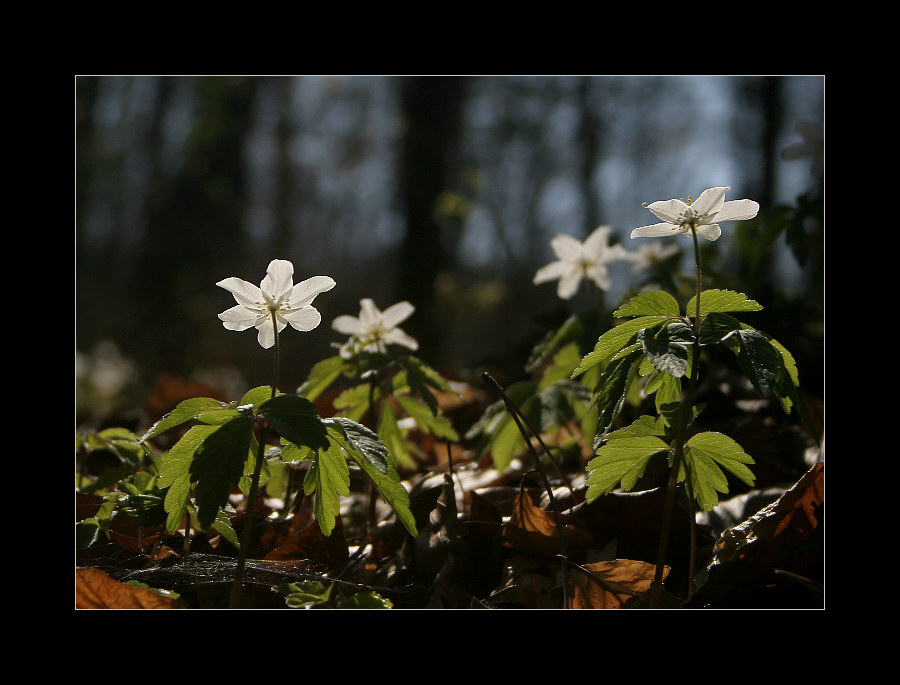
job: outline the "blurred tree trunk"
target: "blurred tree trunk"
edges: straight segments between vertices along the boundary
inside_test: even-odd
[[[152,362],[179,372],[189,370],[197,360],[184,359],[185,340],[192,336],[194,295],[186,289],[190,283],[209,282],[211,286],[222,277],[230,275],[261,279],[265,265],[247,265],[243,256],[246,246],[242,229],[246,205],[244,144],[252,122],[254,98],[259,85],[259,79],[239,77],[203,77],[195,79],[195,124],[187,137],[184,161],[176,176],[166,178],[155,175],[149,186],[146,211],[146,228],[136,261],[136,267],[146,277],[134,280],[138,285],[153,284],[138,296],[142,306],[139,315],[140,325],[153,327],[161,333],[151,353],[157,357]]]
[[[426,354],[438,344],[434,305],[436,276],[447,266],[450,257],[443,246],[441,227],[435,216],[435,204],[440,195],[456,178],[456,149],[466,79],[459,77],[417,76],[405,79],[400,90],[401,104],[405,126],[399,190],[406,217],[405,236],[399,252],[399,298],[409,300],[417,307],[416,320],[419,326],[419,341]]]
[[[581,123],[579,133],[582,158],[581,173],[582,191],[585,203],[585,213],[584,238],[601,224],[600,214],[601,210],[598,195],[594,188],[594,177],[601,151],[602,125],[599,115],[593,105],[593,90],[592,77],[586,76],[580,79],[578,90],[578,97],[581,115]]]

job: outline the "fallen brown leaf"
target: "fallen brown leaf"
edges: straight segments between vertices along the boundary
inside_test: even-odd
[[[773,595],[779,584],[790,583],[796,585],[794,578],[799,578],[818,588],[822,580],[824,571],[820,537],[824,504],[824,464],[818,462],[796,484],[776,501],[764,508],[742,523],[725,531],[716,545],[714,559],[709,568],[708,580],[692,600],[692,604],[703,606],[714,606],[718,603],[739,601],[751,595],[761,597],[767,593]],[[808,594],[811,600],[815,601],[815,594]]]
[[[160,596],[146,589],[133,587],[115,580],[98,568],[76,568],[76,609],[184,609],[183,605],[172,599]]]
[[[554,514],[543,510],[535,505],[530,495],[526,492],[521,492],[514,500],[513,511],[509,521],[504,527],[502,535],[505,545],[519,551],[544,557],[552,557],[562,553]],[[570,557],[580,555],[594,543],[589,533],[582,528],[566,524],[566,517],[562,516],[566,555]]]
[[[655,565],[647,562],[631,560],[620,559],[612,561],[605,561],[584,565],[582,568],[590,572],[590,576],[581,572],[575,572],[573,580],[573,594],[568,602],[571,609],[610,609],[627,608],[638,602],[642,596],[649,591],[655,572]],[[670,569],[666,567],[663,573],[664,579],[668,574]]]

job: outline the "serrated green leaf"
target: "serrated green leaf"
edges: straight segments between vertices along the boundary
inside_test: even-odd
[[[699,338],[700,344],[705,346],[712,345],[732,336],[735,332],[748,327],[743,324],[736,318],[724,313],[712,312],[704,317],[701,324]]]
[[[405,438],[398,424],[397,417],[391,404],[387,402],[382,405],[378,418],[377,431],[378,437],[387,451],[388,459],[382,472],[386,472],[388,468],[396,468],[399,464],[406,468],[415,468],[416,463],[412,453],[412,445]]]
[[[355,594],[340,601],[340,609],[389,609],[393,608],[393,603],[388,599],[383,597],[374,591],[363,591]]]
[[[624,438],[631,438],[655,436],[661,438],[665,436],[666,428],[666,424],[661,418],[657,418],[648,415],[644,415],[635,420],[632,424],[616,431],[611,432],[606,435],[606,440],[610,442]]]
[[[304,488],[307,493],[315,492],[314,512],[320,528],[325,535],[329,536],[334,528],[336,517],[340,515],[340,498],[348,496],[350,480],[347,463],[340,446],[336,443],[329,443],[329,449],[318,451],[311,465],[304,483]]]
[[[600,496],[609,493],[620,483],[623,489],[630,490],[642,475],[651,457],[660,452],[668,450],[669,446],[655,435],[629,435],[611,440],[597,451],[597,456],[587,464],[588,477],[586,483],[589,487],[586,499],[591,502]]]
[[[345,360],[336,355],[318,362],[312,368],[307,378],[297,390],[297,394],[310,400],[314,400],[332,384],[341,374],[344,368]]]
[[[162,462],[157,483],[160,488],[170,487],[188,475],[195,452],[206,438],[217,430],[218,426],[198,425],[190,428],[185,434],[166,454]]]
[[[643,353],[655,369],[677,378],[684,376],[688,368],[689,346],[692,342],[691,330],[683,322],[675,322],[650,331],[644,330],[638,333],[638,337],[642,346]]]
[[[271,386],[259,386],[246,392],[238,404],[240,406],[252,405],[256,410],[262,403],[267,401],[272,398],[272,391]]]
[[[717,312],[758,311],[764,308],[757,302],[750,299],[745,294],[727,290],[711,289],[700,292],[700,315],[703,316],[710,313]],[[689,300],[685,310],[686,317],[694,317],[696,313],[696,295]]]
[[[367,475],[384,500],[394,511],[398,519],[412,537],[418,536],[414,517],[409,507],[410,503],[409,495],[403,486],[397,473],[394,469],[390,468],[384,473],[374,466],[370,458],[360,450],[351,445],[342,429],[336,425],[328,426],[328,435],[343,447],[347,453]],[[333,420],[338,423],[339,418]]]
[[[793,385],[798,387],[799,383],[799,374],[797,365],[795,360],[791,353],[780,343],[776,339],[766,336],[770,343],[782,356],[784,367]]]
[[[396,394],[395,399],[416,423],[422,431],[452,441],[458,441],[459,437],[449,420],[442,416],[434,416],[425,404],[408,395]]]
[[[220,427],[216,426],[201,425],[191,427],[173,447],[166,454],[161,464],[157,484],[160,488],[168,488],[164,506],[169,515],[166,519],[166,528],[171,534],[180,528],[190,500],[191,488],[191,463],[197,450],[206,438],[213,434]]]
[[[195,419],[201,423],[209,425],[220,425],[242,414],[236,410],[223,408],[210,411],[206,411],[197,415]]]
[[[284,596],[286,605],[290,608],[301,608],[308,609],[318,605],[328,605],[333,585],[326,586],[318,581],[303,581],[296,583],[273,587],[274,591]]]
[[[583,327],[582,323],[578,315],[572,315],[559,329],[552,331],[534,347],[526,363],[525,370],[530,373],[535,372],[540,364],[550,355],[555,353],[561,345],[579,334]]]
[[[296,395],[279,395],[261,404],[258,409],[258,413],[265,418],[282,437],[299,446],[306,446],[316,449],[327,449],[328,445],[325,428],[317,413],[315,405],[307,399]]]
[[[641,316],[618,325],[601,335],[593,351],[584,357],[579,365],[571,375],[573,379],[588,370],[608,360],[629,344],[639,331],[644,328],[651,329],[667,320],[666,316]]]
[[[611,362],[601,377],[592,399],[592,405],[596,405],[598,409],[597,435],[602,436],[608,431],[621,407],[631,380],[636,377],[636,373],[642,353],[640,350],[635,350],[626,356]]]
[[[216,518],[211,527],[223,537],[229,543],[238,550],[240,550],[240,543],[236,533],[232,527],[229,519],[226,513],[220,510]]]
[[[665,377],[660,385],[656,390],[654,400],[657,411],[664,419],[667,415],[664,409],[673,405],[680,406],[680,401],[682,393],[682,387],[680,379],[674,377],[667,374],[661,374]]]
[[[571,378],[572,370],[578,366],[581,360],[581,356],[576,343],[572,342],[562,347],[557,353],[553,355],[552,361],[546,367],[540,377],[539,386],[542,389],[556,382],[563,380],[567,380]]]
[[[540,419],[538,424],[543,432],[548,432],[573,420],[578,420],[591,404],[592,400],[592,394],[589,389],[580,383],[566,379],[555,382],[542,389],[538,395],[540,402]]]
[[[359,421],[369,409],[370,405],[370,396],[374,397],[376,404],[381,394],[380,390],[376,388],[371,392],[368,383],[361,383],[341,392],[332,402],[335,409],[339,410],[342,415],[354,421]]]
[[[439,373],[417,358],[412,356],[406,356],[398,359],[400,365],[406,373],[409,386],[411,390],[424,400],[433,414],[437,415],[439,411],[438,402],[431,389],[447,392],[453,392],[448,383]]]
[[[344,417],[335,417],[328,422],[329,435],[335,430],[339,432],[348,451],[359,453],[371,466],[381,473],[387,474],[393,467],[388,449],[377,434],[365,426]]]
[[[525,449],[521,433],[512,417],[507,415],[504,419],[492,433],[490,444],[491,457],[494,468],[499,472],[504,473],[515,457]]]
[[[693,436],[685,443],[684,456],[691,480],[695,500],[703,510],[710,510],[718,504],[718,493],[728,493],[727,478],[719,467],[723,467],[751,487],[755,481],[755,477],[746,464],[755,463],[738,443],[724,434],[713,432],[703,432]],[[685,478],[684,465],[678,476],[681,481]]]
[[[210,398],[191,398],[178,404],[174,410],[166,415],[152,426],[140,440],[145,441],[175,427],[193,419],[201,413],[226,406],[217,400]]]
[[[662,290],[656,290],[641,293],[630,299],[628,303],[621,306],[613,313],[613,317],[640,316],[655,316],[659,315],[676,318],[680,316],[679,304],[675,298],[667,292]]]
[[[314,450],[307,446],[298,446],[286,440],[282,440],[282,461],[290,463],[312,458]]]
[[[252,416],[241,415],[222,425],[205,437],[195,452],[189,471],[191,481],[197,483],[195,499],[197,505],[199,525],[202,530],[207,530],[216,519],[219,509],[226,506],[232,487],[237,485],[244,473],[244,465],[248,456],[255,421]]]
[[[737,353],[738,364],[754,386],[763,395],[776,392],[782,372],[787,373],[784,369],[784,359],[780,351],[775,348],[764,334],[758,331],[750,329],[743,329],[736,332],[735,336],[739,343],[739,349]]]

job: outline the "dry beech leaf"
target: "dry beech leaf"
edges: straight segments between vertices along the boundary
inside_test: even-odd
[[[502,536],[506,545],[519,551],[546,557],[551,557],[561,553],[554,514],[543,510],[534,504],[530,494],[522,492],[514,500],[512,514],[508,523],[504,527]],[[584,529],[565,524],[565,517],[563,517],[566,551],[568,555],[582,551],[593,543],[593,539]]]
[[[716,563],[721,564],[729,561],[763,557],[762,565],[771,564],[781,558],[790,556],[791,552],[808,539],[819,525],[816,511],[824,502],[824,465],[820,463],[815,465],[789,490],[776,501],[758,512],[745,522],[726,531],[716,546]]]
[[[771,571],[787,572],[820,583],[824,564],[815,537],[819,531],[824,503],[824,464],[818,463],[776,501],[762,509],[744,522],[725,531],[716,546],[714,559],[709,569],[707,582],[692,600],[693,605],[704,606],[727,600],[730,594],[749,593],[755,585],[771,583]]]
[[[639,602],[641,595],[649,591],[653,580],[656,566],[648,562],[620,559],[619,560],[598,562],[585,565],[583,568],[591,572],[592,576],[576,571],[573,578],[574,592],[569,601],[570,608],[579,609],[612,609],[625,608]],[[663,577],[668,576],[669,568],[665,567]]]
[[[133,587],[115,580],[99,569],[91,568],[76,568],[76,609],[184,609],[183,605],[172,599],[160,596],[146,589]]]

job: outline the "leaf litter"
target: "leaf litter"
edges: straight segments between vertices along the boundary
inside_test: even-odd
[[[650,584],[654,578],[664,487],[612,492],[587,504],[583,473],[555,491],[562,512],[562,542],[547,494],[532,471],[517,462],[503,474],[494,470],[489,460],[475,461],[471,450],[420,434],[419,451],[430,459],[419,473],[408,473],[406,484],[419,535],[413,539],[385,506],[372,498],[369,489],[355,482],[330,535],[323,534],[314,518],[311,498],[297,497],[287,513],[277,503],[261,497],[254,510],[255,532],[245,573],[244,607],[289,609],[284,595],[313,587],[332,589],[303,606],[413,609],[647,609]],[[696,593],[687,598],[691,524],[685,506],[676,507],[669,543],[662,608],[823,608],[824,556],[823,545],[824,465],[819,461],[792,485],[769,484],[741,494],[696,518]],[[193,533],[187,554],[182,533],[169,534],[163,525],[140,528],[130,516],[116,516],[105,534],[76,554],[76,609],[226,608],[238,551],[213,530]],[[77,495],[76,521],[89,518],[103,500],[96,495]],[[246,513],[240,504],[227,516],[238,535]]]

